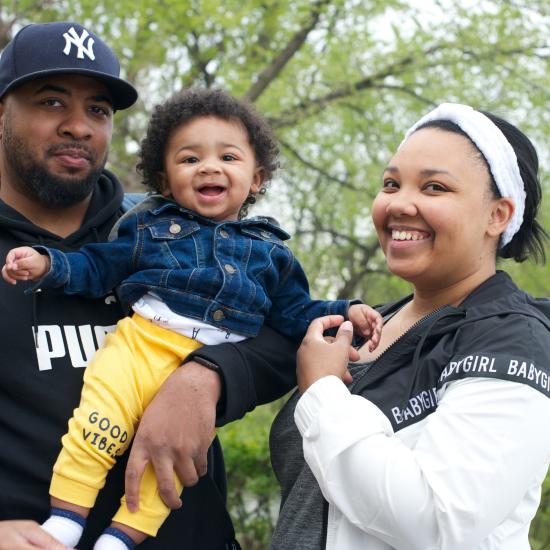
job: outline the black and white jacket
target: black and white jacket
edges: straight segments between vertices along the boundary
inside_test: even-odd
[[[351,550],[367,548],[375,550],[528,550],[528,527],[540,501],[540,488],[550,461],[550,300],[536,300],[518,288],[504,272],[497,273],[474,291],[457,309],[446,305],[411,328],[367,368],[362,370],[349,389],[336,377],[324,377],[311,386],[298,402],[294,416],[303,439],[305,457],[329,504],[326,537],[326,549]],[[380,308],[383,315],[390,315],[409,299]]]

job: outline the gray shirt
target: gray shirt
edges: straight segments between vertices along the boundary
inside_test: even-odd
[[[314,477],[303,456],[302,439],[294,421],[294,410],[301,395],[296,391],[281,409],[273,423],[270,435],[270,446],[272,467],[281,489],[281,502],[278,521],[272,539],[271,550],[320,550],[324,548],[326,532],[326,511],[328,506]],[[368,368],[369,364],[353,364],[348,367],[354,380]]]

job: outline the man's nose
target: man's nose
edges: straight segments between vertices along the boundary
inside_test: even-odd
[[[81,109],[75,109],[77,108],[67,111],[66,115],[59,127],[59,132],[62,136],[71,138],[77,140],[86,140],[93,136],[93,128],[88,119],[87,113]]]

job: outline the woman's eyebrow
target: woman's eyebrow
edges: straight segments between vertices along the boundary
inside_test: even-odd
[[[420,171],[421,176],[430,177],[435,175],[439,175],[441,174],[446,175],[453,179],[453,180],[458,181],[456,177],[450,172],[448,170],[440,169],[424,169]]]
[[[441,174],[449,176],[452,180],[458,181],[458,179],[450,172],[448,170],[436,168],[430,169],[432,168],[426,168],[419,171],[419,174],[423,177],[431,177],[437,175],[441,175]],[[389,172],[395,174],[400,174],[399,168],[395,166],[389,165],[384,170],[384,172]]]
[[[399,169],[397,167],[389,165],[385,167],[384,172],[399,173]]]

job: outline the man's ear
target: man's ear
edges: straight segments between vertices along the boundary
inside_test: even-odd
[[[0,139],[2,139],[3,133],[3,125],[5,108],[5,104],[4,99],[0,99]]]
[[[265,171],[263,167],[256,167],[253,178],[250,190],[251,193],[258,193],[262,186],[265,180]]]
[[[512,199],[508,198],[501,198],[496,200],[495,200],[492,206],[487,232],[489,236],[498,238],[505,230],[515,211],[515,205]]]

